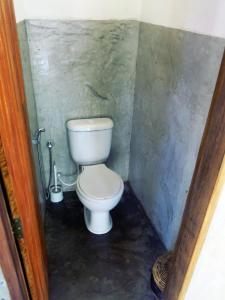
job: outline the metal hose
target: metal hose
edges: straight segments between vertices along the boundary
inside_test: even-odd
[[[42,192],[45,199],[46,201],[49,197],[50,193],[50,188],[52,177],[53,170],[52,159],[52,149],[53,145],[51,141],[49,141],[47,142],[47,146],[49,153],[49,178],[47,188],[45,186],[45,180],[44,182],[45,175],[44,171],[43,160],[41,154],[41,133],[46,131],[45,130],[44,128],[40,128],[39,130],[38,128],[32,141],[34,145],[35,143],[37,150],[37,154],[39,167],[39,171],[41,184]]]
[[[41,184],[42,190],[43,195],[45,200],[47,199],[49,195],[48,196],[45,188],[44,175],[45,177],[43,167],[43,161],[41,155],[40,143],[37,143],[37,153],[38,157],[39,171]]]
[[[48,185],[46,191],[46,199],[48,199],[50,194],[50,188],[52,177],[53,170],[52,155],[52,148],[53,146],[50,140],[49,142],[48,140],[47,145],[49,152],[49,178]]]

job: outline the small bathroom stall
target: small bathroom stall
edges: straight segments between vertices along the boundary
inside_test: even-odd
[[[177,1],[165,3],[141,0],[133,1],[54,1],[14,0],[15,14],[26,101],[29,143],[32,156],[38,206],[40,210],[40,221],[44,229],[44,241],[47,251],[49,291],[49,299],[133,300],[158,299],[151,285],[152,267],[158,257],[169,252],[173,253],[177,242],[187,198],[193,185],[193,176],[198,156],[203,153],[204,145],[200,147],[211,105],[225,47],[224,21],[218,17],[216,25],[209,26],[207,16],[216,19],[215,2],[208,0],[203,12],[198,11],[196,2],[192,1],[189,8]],[[102,208],[109,193],[116,202],[107,207],[107,215],[99,214],[99,202]],[[96,200],[95,206],[87,204],[93,194],[100,200]],[[72,133],[76,132],[76,144],[72,138]],[[92,142],[86,143],[88,133]],[[29,265],[25,271],[29,275]]]

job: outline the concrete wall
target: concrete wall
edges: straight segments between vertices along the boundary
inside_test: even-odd
[[[48,172],[48,155],[46,147],[46,139],[52,139],[55,144],[53,151],[59,169],[62,173],[71,174],[75,172],[75,166],[70,157],[65,124],[68,119],[90,117],[107,116],[112,118],[115,122],[111,154],[108,162],[110,167],[119,173],[127,181],[128,175],[134,92],[136,59],[138,40],[138,23],[134,21],[50,21],[40,20],[38,21],[26,21],[31,62],[32,74],[39,126],[46,128],[46,132],[43,136],[43,151],[46,173]],[[74,181],[74,176],[67,177],[67,181]]]
[[[202,135],[210,104],[225,43],[222,39],[215,38],[143,23],[140,24],[139,45],[137,63],[134,107],[133,128],[131,143],[130,172],[129,179],[136,194],[143,204],[147,213],[168,249],[173,248],[179,228],[197,156]]]
[[[22,62],[24,82],[25,87],[25,91],[27,103],[28,117],[30,130],[31,140],[36,130],[40,127],[39,126],[37,118],[37,114],[36,101],[34,96],[33,83],[31,71],[30,59],[28,43],[27,35],[26,30],[25,23],[24,21],[17,24],[17,29],[19,40],[21,60]],[[44,216],[45,204],[44,196],[41,184],[40,176],[40,172],[38,162],[37,150],[35,145],[31,144],[33,157],[35,165],[37,185],[38,187],[38,192],[40,207],[41,205],[42,216]]]

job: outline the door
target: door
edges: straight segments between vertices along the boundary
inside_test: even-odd
[[[11,0],[2,0],[0,6],[0,108],[0,131],[1,153],[1,171],[6,188],[10,206],[12,217],[20,220],[23,232],[23,236],[19,240],[19,246],[26,272],[26,275],[32,299],[43,300],[48,299],[48,288],[47,271],[46,254],[43,236],[43,230],[41,222],[39,205],[32,158],[31,153],[30,140],[27,121],[26,103],[22,73],[15,18],[13,5]]]
[[[5,203],[5,198],[3,194],[1,184],[0,186],[0,242],[1,246],[0,257],[0,265],[6,281],[7,283],[11,299],[16,299],[20,300],[21,299],[26,300],[30,299],[26,283],[24,274],[14,238],[11,227],[11,225]]]

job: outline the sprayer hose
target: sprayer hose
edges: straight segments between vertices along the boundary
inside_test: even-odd
[[[52,177],[52,170],[53,172],[52,167],[52,148],[50,147],[48,147],[49,153],[49,179],[47,189],[47,198],[49,197],[49,193]]]
[[[59,172],[58,175],[57,175],[60,182],[66,186],[70,187],[71,186],[76,185],[77,181],[77,180],[71,183],[66,183],[63,179],[62,181],[61,175]]]
[[[48,195],[45,188],[44,177],[43,163],[41,155],[40,145],[38,142],[37,147],[37,153],[39,168],[40,177],[41,185],[45,200],[46,199],[48,198]]]

